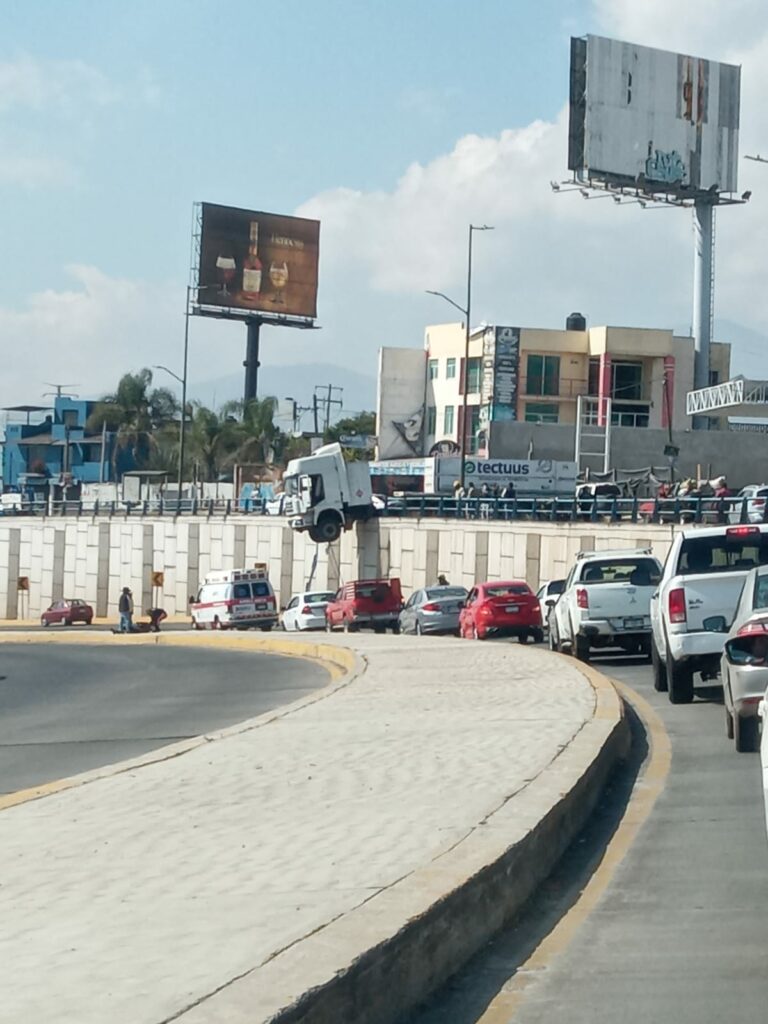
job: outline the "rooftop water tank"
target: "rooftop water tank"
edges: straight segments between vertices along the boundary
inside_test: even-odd
[[[578,312],[573,312],[566,318],[566,330],[573,331],[586,331],[586,317],[582,314]]]

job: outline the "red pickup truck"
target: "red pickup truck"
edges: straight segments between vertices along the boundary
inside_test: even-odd
[[[389,628],[394,633],[399,633],[399,614],[402,608],[402,594],[399,578],[389,579],[363,580],[347,583],[340,588],[334,599],[326,605],[326,631],[331,632],[338,627],[347,632],[355,632],[362,628],[371,628],[378,633],[383,633]]]

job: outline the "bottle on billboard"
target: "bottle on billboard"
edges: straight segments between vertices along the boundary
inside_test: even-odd
[[[257,221],[250,221],[250,238],[248,254],[243,263],[243,274],[242,291],[244,299],[253,301],[259,297],[261,291],[262,277],[262,263],[258,255],[258,233],[259,227]]]

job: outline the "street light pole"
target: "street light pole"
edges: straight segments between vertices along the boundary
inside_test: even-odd
[[[186,296],[183,367],[181,383],[182,387],[180,433],[177,490],[177,509],[181,512],[181,505],[185,449],[186,431],[186,408],[189,336],[190,301],[192,286],[187,285]]]
[[[468,236],[468,257],[465,341],[464,372],[462,404],[462,426],[460,443],[461,453],[461,466],[460,479],[461,489],[465,487],[468,427],[468,403],[470,336],[472,265],[472,250],[473,232],[493,230],[493,228],[487,225],[477,226],[470,224]]]

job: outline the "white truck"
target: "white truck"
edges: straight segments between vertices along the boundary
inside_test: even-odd
[[[652,654],[654,688],[661,692],[667,691],[671,704],[691,703],[694,696],[694,673],[699,672],[704,681],[717,679],[726,635],[732,622],[746,575],[756,565],[768,564],[768,524],[690,528],[677,534],[669,550],[660,583],[651,600],[651,618],[653,635]]]
[[[343,529],[350,529],[356,520],[366,520],[374,514],[369,467],[367,461],[345,461],[340,444],[334,443],[320,447],[312,455],[291,460],[284,473],[285,511],[289,518],[289,524],[295,531],[308,531],[312,540],[318,543],[329,543],[337,540]]]
[[[618,647],[631,654],[651,655],[650,601],[661,575],[661,566],[649,549],[639,549],[580,552],[576,562],[565,582],[563,591],[550,613],[550,648],[561,651],[567,649],[581,661],[588,661],[593,648]]]

